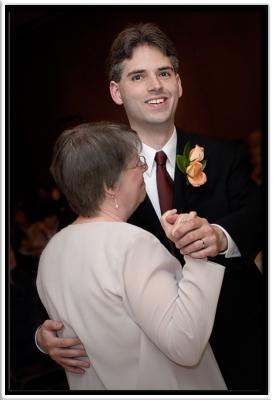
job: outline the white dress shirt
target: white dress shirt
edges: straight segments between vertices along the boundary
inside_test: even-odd
[[[143,145],[141,154],[145,157],[148,167],[144,174],[144,179],[146,187],[146,191],[159,219],[161,214],[157,188],[156,177],[156,168],[155,155],[157,151],[163,150],[167,157],[166,164],[166,168],[170,176],[174,180],[176,160],[177,134],[175,126],[172,135],[166,144],[161,149],[157,150],[143,143],[141,144]],[[237,257],[242,256],[237,246],[231,237],[225,229],[217,224],[212,224],[219,227],[224,233],[227,239],[228,243],[228,247],[226,251],[219,254],[224,254],[226,258]]]

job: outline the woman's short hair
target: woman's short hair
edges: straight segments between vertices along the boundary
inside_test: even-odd
[[[105,187],[112,188],[117,184],[122,172],[136,153],[137,155],[141,149],[141,143],[135,131],[125,125],[106,122],[99,122],[97,123],[84,123],[63,132],[58,138],[54,147],[53,158],[50,170],[57,184],[65,196],[71,208],[76,214],[84,216],[93,216],[97,214],[99,207],[105,196]]]
[[[110,81],[112,80],[119,82],[121,78],[122,70],[121,63],[126,59],[131,59],[134,49],[139,46],[146,44],[158,48],[165,56],[169,57],[175,72],[178,73],[179,67],[179,62],[175,46],[160,28],[154,24],[150,23],[140,23],[138,24],[130,25],[124,30],[118,34],[111,47],[107,63],[108,76]]]

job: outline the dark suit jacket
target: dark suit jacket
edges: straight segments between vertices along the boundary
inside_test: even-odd
[[[226,266],[226,270],[213,329],[210,342],[229,390],[262,390],[266,384],[265,354],[266,332],[266,320],[265,316],[266,304],[263,289],[263,277],[254,264],[253,260],[261,248],[262,231],[261,226],[261,207],[259,190],[250,177],[250,167],[247,152],[236,143],[211,140],[199,135],[189,134],[178,130],[177,143],[177,154],[182,154],[185,145],[189,140],[192,148],[197,144],[204,147],[207,164],[204,171],[207,176],[207,181],[203,186],[194,187],[186,183],[186,177],[176,166],[174,184],[174,195],[173,208],[177,209],[178,213],[196,211],[200,217],[204,217],[211,223],[217,223],[226,229],[240,250],[242,257],[226,259],[223,255],[211,259]],[[153,233],[169,249],[169,244],[148,196],[128,221]],[[183,265],[183,259],[177,250],[176,255]]]
[[[266,303],[263,295],[263,287],[262,276],[253,262],[254,258],[261,248],[261,210],[259,190],[250,178],[250,169],[247,152],[234,143],[211,140],[199,135],[189,134],[178,130],[177,143],[177,154],[182,154],[185,144],[189,141],[193,147],[197,144],[204,147],[205,151],[207,183],[200,187],[194,187],[186,183],[186,178],[176,166],[174,184],[174,196],[173,207],[182,212],[197,211],[198,215],[205,218],[211,223],[216,223],[225,228],[237,245],[243,257],[228,259],[223,256],[218,256],[212,259],[226,266],[226,270],[216,315],[215,323],[210,342],[228,388],[232,390],[262,390],[266,384],[265,351],[266,330],[263,309]],[[152,232],[169,250],[170,246],[148,196],[130,218],[128,222]],[[177,250],[176,255],[183,266],[183,258]],[[63,226],[72,220],[65,218],[63,222]]]
[[[194,187],[186,183],[186,177],[176,166],[174,184],[174,196],[173,207],[177,209],[179,213],[183,212],[196,211],[200,217],[204,217],[211,223],[217,223],[227,230],[239,248],[242,255],[249,260],[253,260],[261,248],[261,208],[258,188],[250,178],[248,155],[236,143],[211,140],[201,136],[178,131],[177,142],[177,154],[182,154],[185,143],[190,142],[193,148],[197,144],[204,147],[207,164],[204,171],[207,176],[207,183],[199,187]],[[148,196],[128,221],[152,232],[168,247],[168,242]]]

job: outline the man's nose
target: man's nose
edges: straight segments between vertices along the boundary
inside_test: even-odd
[[[148,90],[151,91],[155,90],[157,91],[161,89],[162,87],[162,83],[160,79],[156,74],[152,74],[149,78],[148,85]]]

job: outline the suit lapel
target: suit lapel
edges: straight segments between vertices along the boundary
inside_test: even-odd
[[[132,216],[129,218],[128,222],[138,226],[144,229],[149,231],[154,234],[162,241],[166,241],[164,232],[162,228],[158,217],[147,194],[144,200],[139,206]]]
[[[180,213],[189,212],[194,210],[198,212],[198,209],[200,205],[205,199],[209,197],[210,190],[209,186],[209,182],[199,187],[195,187],[189,184],[187,184],[186,175],[181,172],[176,165],[175,173],[174,186],[174,206]],[[196,135],[192,134],[188,134],[178,130],[177,133],[177,147],[176,154],[182,154],[185,145],[188,141],[192,148],[197,144],[202,145],[200,146],[208,147],[203,144],[203,139]],[[208,157],[208,150],[206,147],[206,158]],[[209,169],[207,167],[206,171]]]
[[[189,212],[188,195],[189,188],[186,181],[186,175],[181,172],[176,165],[175,169],[174,186],[174,194],[173,207],[177,209],[178,213]],[[177,143],[176,154],[182,154],[185,145],[190,138],[187,134],[180,132],[182,131],[177,131]]]
[[[171,252],[174,250],[177,252],[177,257],[180,261],[183,266],[184,261],[181,258],[178,250],[174,249],[171,245],[169,240],[168,240],[162,227],[159,219],[156,213],[148,196],[148,194],[145,199],[138,208],[132,216],[128,221],[128,222],[138,226],[150,232],[155,235],[166,248]]]

